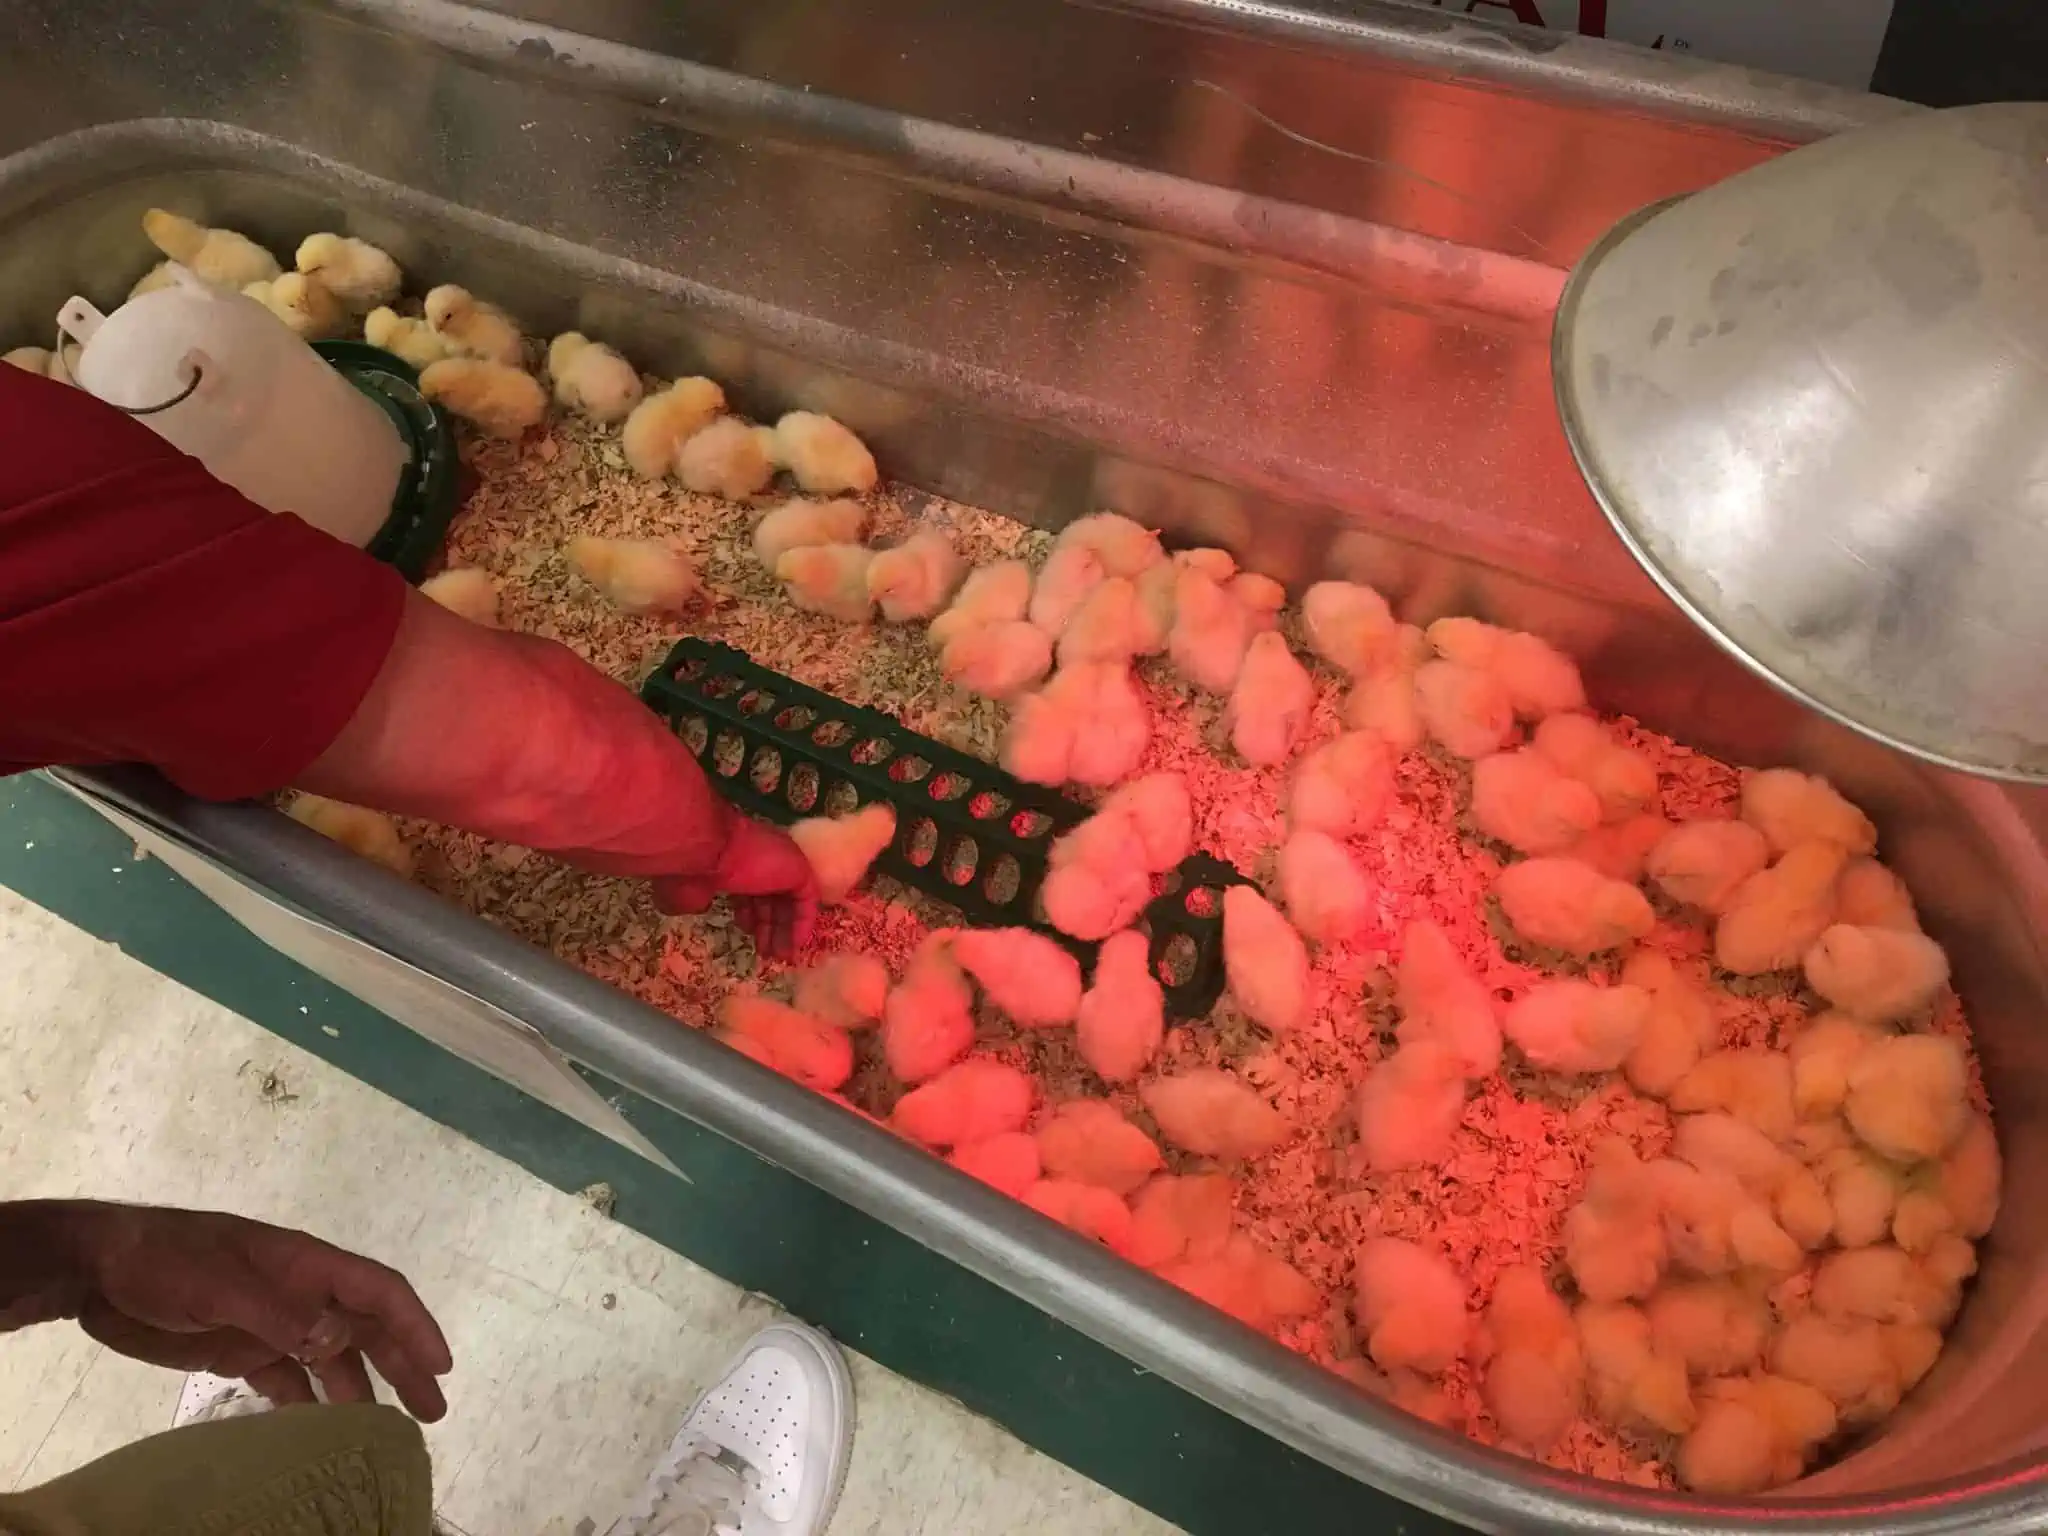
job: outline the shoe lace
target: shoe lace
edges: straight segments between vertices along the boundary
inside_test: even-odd
[[[757,1486],[758,1476],[748,1461],[728,1449],[703,1440],[689,1444],[673,1466],[653,1478],[636,1506],[617,1519],[605,1536],[741,1536],[741,1517]]]

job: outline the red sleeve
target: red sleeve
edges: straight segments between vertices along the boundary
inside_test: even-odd
[[[273,515],[225,485],[140,423],[76,390],[0,364],[0,775],[41,766],[137,761],[154,765],[190,793],[212,799],[240,798],[283,788],[325,751],[360,705],[390,650],[407,594],[397,572],[290,515]]]

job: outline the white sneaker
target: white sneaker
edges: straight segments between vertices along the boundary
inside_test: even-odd
[[[241,1380],[223,1377],[204,1372],[193,1372],[186,1376],[174,1415],[173,1428],[210,1420],[259,1414],[272,1410],[273,1404]]]
[[[824,1334],[792,1320],[770,1324],[745,1345],[733,1367],[698,1401],[633,1506],[609,1527],[605,1536],[821,1536],[836,1503],[849,1458],[853,1411],[851,1380],[839,1350]]]

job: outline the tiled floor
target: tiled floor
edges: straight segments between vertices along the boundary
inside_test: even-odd
[[[588,1515],[602,1523],[633,1489],[689,1402],[770,1308],[504,1161],[0,889],[0,1199],[79,1194],[220,1208],[312,1230],[403,1268],[441,1319],[456,1353],[449,1418],[430,1432],[443,1514],[473,1536],[530,1536]],[[1172,1528],[949,1402],[863,1359],[854,1359],[859,1424],[851,1476],[833,1536],[1170,1533]],[[0,1488],[36,1483],[168,1423],[179,1379],[110,1354],[62,1324],[0,1338]]]

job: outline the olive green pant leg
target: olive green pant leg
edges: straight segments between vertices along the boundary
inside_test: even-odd
[[[422,1433],[411,1419],[393,1407],[359,1404],[297,1407],[194,1424],[141,1440],[40,1487],[0,1498],[0,1530],[11,1536],[432,1536],[431,1468]]]

